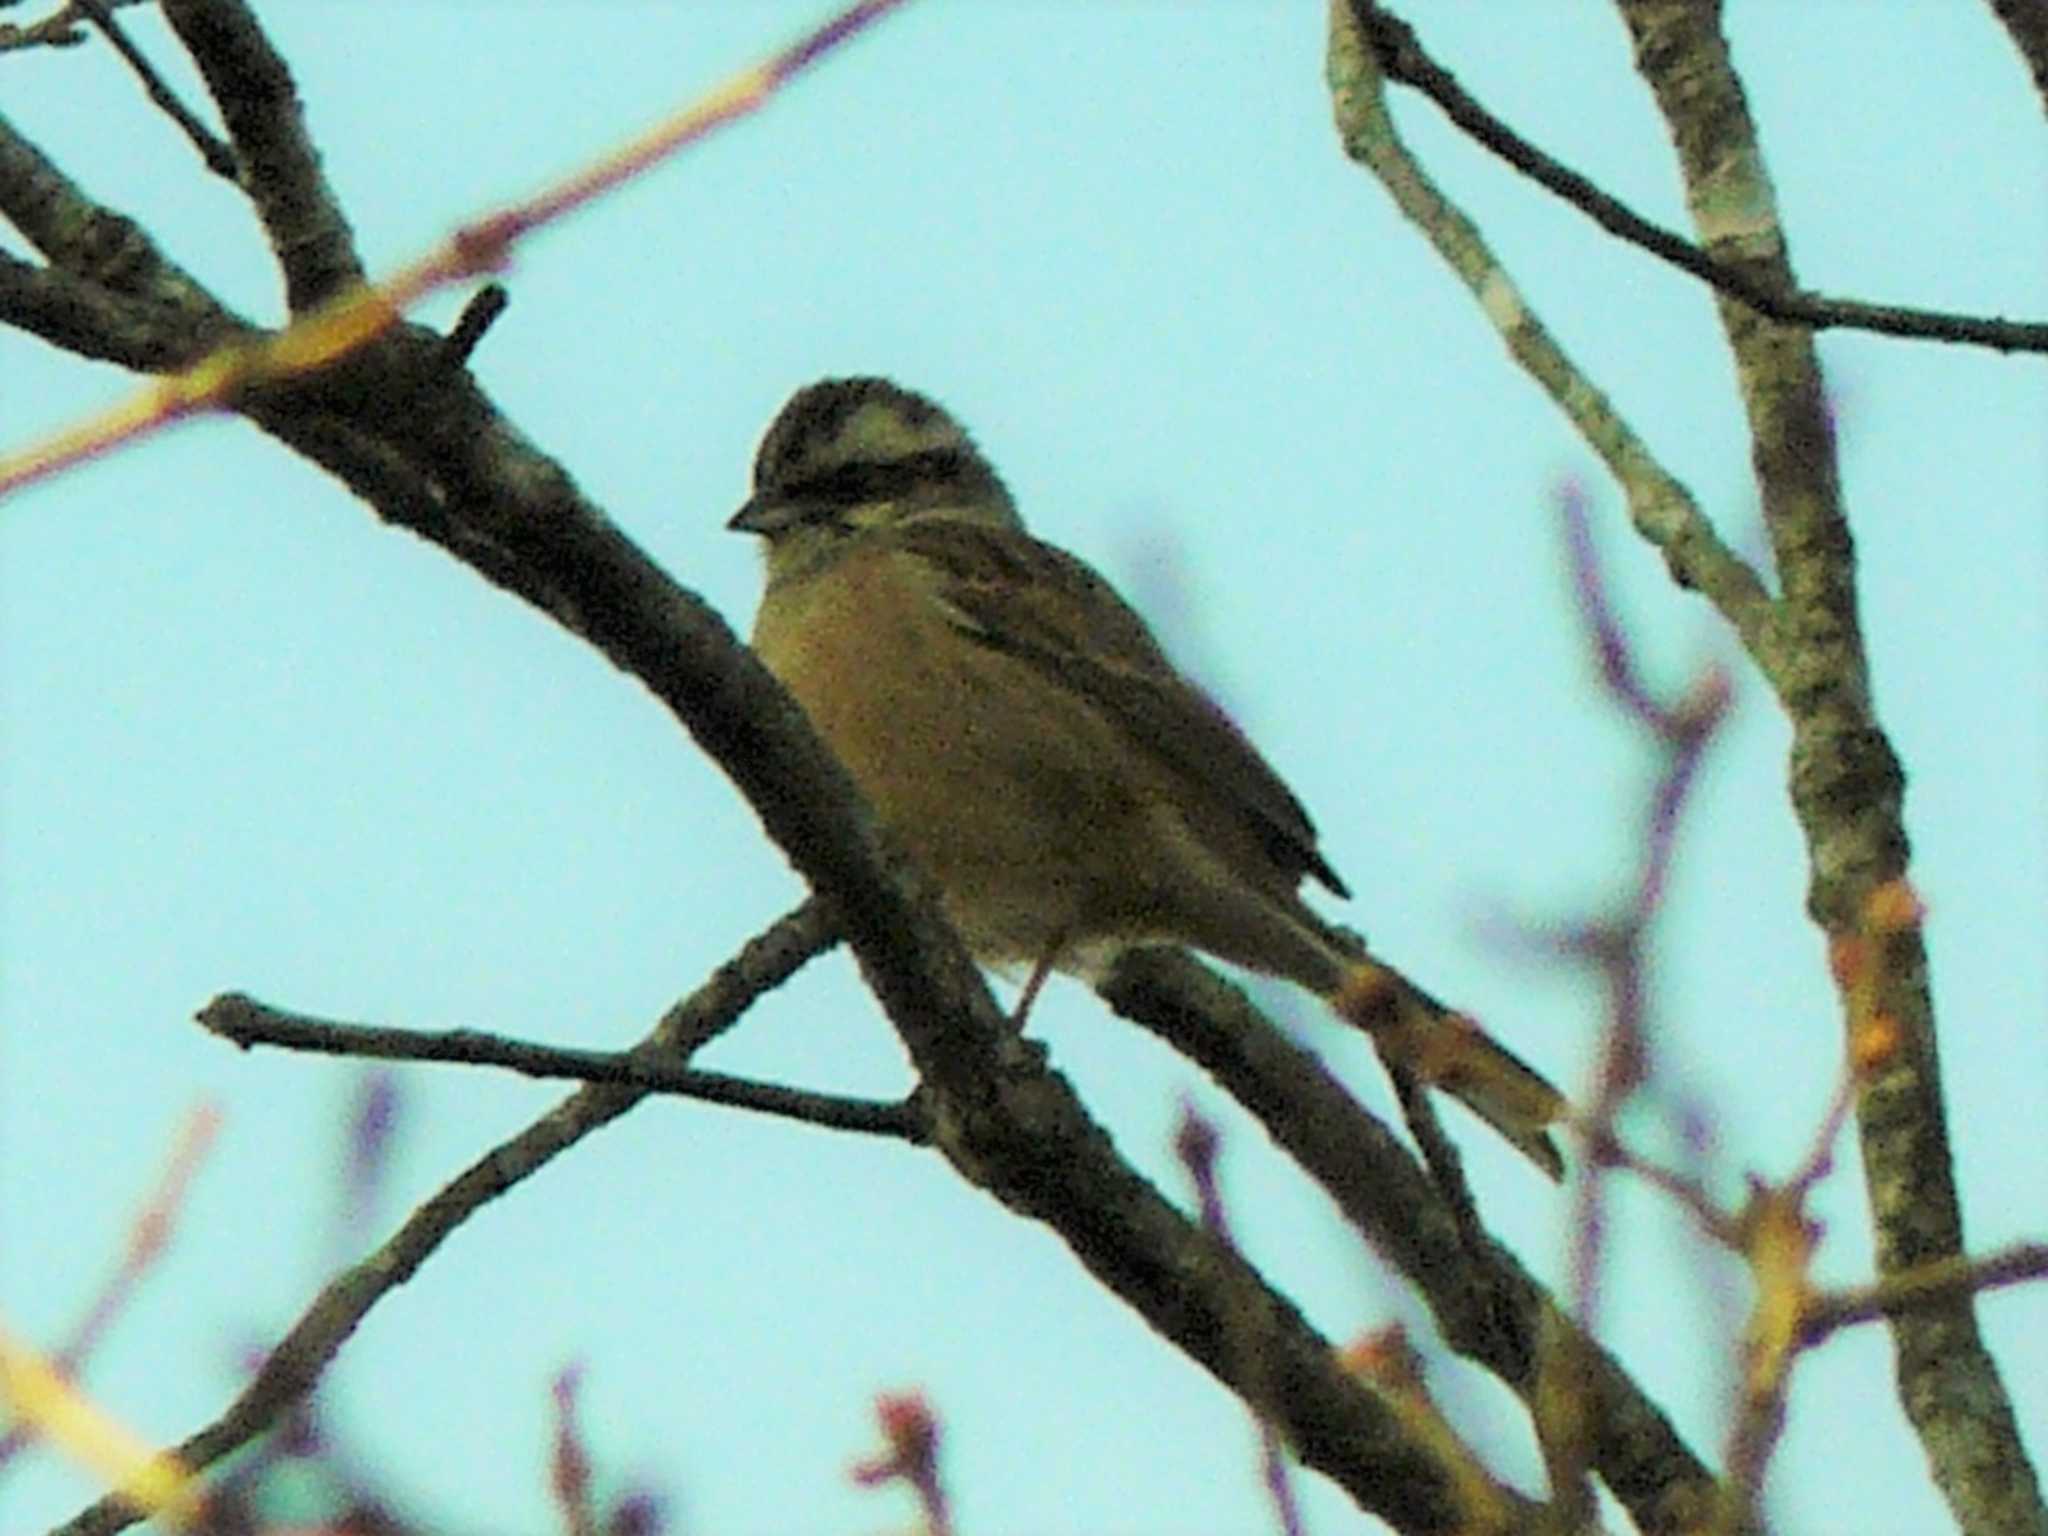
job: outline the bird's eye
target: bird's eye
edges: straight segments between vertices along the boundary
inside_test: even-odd
[[[828,506],[851,506],[887,493],[888,487],[883,483],[888,477],[885,467],[871,464],[845,464],[805,479],[790,487],[793,497]]]

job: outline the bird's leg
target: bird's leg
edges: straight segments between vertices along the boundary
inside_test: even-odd
[[[1046,948],[1035,963],[1024,985],[1010,1019],[1012,1026],[1021,1032],[1029,1011],[1042,987],[1054,968],[1064,946],[1064,936],[1057,936]]]

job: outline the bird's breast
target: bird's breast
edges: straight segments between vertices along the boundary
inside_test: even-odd
[[[953,921],[984,961],[1034,961],[1057,939],[1123,925],[1122,913],[1148,905],[1153,872],[1124,855],[1148,797],[1144,777],[1131,772],[1132,746],[1098,711],[1031,664],[991,648],[957,625],[935,598],[930,574],[914,557],[852,556],[818,576],[770,589],[755,627],[756,652],[790,690],[889,827],[940,886]]]

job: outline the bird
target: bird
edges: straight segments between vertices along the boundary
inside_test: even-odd
[[[754,459],[751,494],[727,526],[764,540],[766,583],[750,642],[857,784],[887,832],[936,884],[944,911],[979,964],[1027,974],[1014,1018],[1020,1021],[1052,971],[1098,980],[1125,949],[1179,944],[1304,987],[1371,1035],[1389,1059],[1466,1104],[1554,1179],[1564,1163],[1547,1129],[1568,1113],[1563,1094],[1464,1015],[1448,1009],[1309,907],[1299,892],[1304,879],[1348,897],[1302,805],[1224,710],[1174,666],[1143,619],[1083,560],[1028,533],[1006,485],[960,423],[932,399],[880,377],[829,378],[799,389],[767,428]]]

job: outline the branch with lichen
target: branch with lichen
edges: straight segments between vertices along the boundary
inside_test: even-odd
[[[1338,133],[1346,155],[1372,173],[1474,297],[1515,361],[1552,399],[1622,487],[1633,524],[1661,553],[1679,585],[1701,591],[1746,638],[1769,621],[1769,599],[1759,575],[1725,543],[1687,490],[1659,461],[1586,374],[1571,360],[1526,300],[1473,221],[1443,193],[1405,145],[1393,122],[1385,96],[1385,81],[1358,15],[1374,9],[1369,0],[1333,0],[1327,68]]]
[[[1454,75],[1427,52],[1411,26],[1377,4],[1361,3],[1352,12],[1385,75],[1426,95],[1463,132],[1516,170],[1591,218],[1609,233],[1773,319],[1813,330],[1855,330],[1900,338],[1979,346],[2005,352],[2048,352],[2048,324],[1827,296],[1764,279],[1738,265],[1727,264],[1648,219],[1531,143],[1464,90]],[[2039,7],[2006,1],[2008,25],[2036,63],[2048,56],[2048,26]],[[2028,24],[2018,22],[2021,11],[2029,12]]]
[[[1863,638],[1855,556],[1820,370],[1811,334],[1723,296],[1718,305],[1748,423],[1755,469],[1780,588],[1769,623],[1742,637],[1792,724],[1791,801],[1809,848],[1808,911],[1827,934],[1868,933],[1872,906],[1907,876],[1903,770],[1877,717]],[[1865,1002],[1837,978],[1848,1048],[1854,1053],[1863,1016],[1874,1010],[1895,1025],[1897,1044],[1880,1067],[1858,1078],[1857,1121],[1879,1269],[1884,1276],[1966,1251],[1948,1134],[1927,959],[1917,920],[1868,935]],[[1785,289],[1796,284],[1761,144],[1715,8],[1680,0],[1617,0],[1641,71],[1669,128],[1696,234],[1713,259]],[[1959,1525],[1971,1530],[2048,1529],[2048,1513],[1997,1363],[1984,1344],[1970,1299],[1964,1296],[1891,1319],[1900,1398]]]
[[[1811,332],[1735,295],[1798,297],[1761,152],[1713,7],[1682,0],[1618,0],[1640,67],[1670,127],[1703,260],[1724,280],[1716,291],[1748,417],[1779,596],[1730,547],[1539,324],[1471,221],[1445,198],[1399,140],[1385,102],[1384,68],[1428,73],[1374,0],[1333,0],[1329,78],[1345,152],[1373,173],[1469,288],[1521,367],[1541,383],[1622,486],[1635,528],[1661,552],[1675,581],[1706,596],[1727,619],[1793,724],[1792,799],[1810,850],[1809,910],[1829,935],[1861,932],[1868,899],[1907,873],[1901,769],[1875,716],[1861,634],[1853,553]],[[1962,1254],[1963,1237],[1945,1125],[1925,953],[1915,923],[1870,940],[1861,982],[1896,1029],[1896,1049],[1853,1081],[1881,1272],[1889,1276]],[[2046,1518],[2003,1382],[1978,1333],[1967,1294],[1893,1315],[1901,1392],[1951,1506],[1968,1529],[2033,1530]],[[1858,1050],[1858,999],[1842,984],[1838,981],[1852,1054]],[[1747,1457],[1768,1439],[1760,1423]]]

